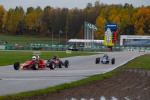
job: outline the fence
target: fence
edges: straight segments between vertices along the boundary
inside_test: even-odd
[[[41,44],[30,44],[27,46],[21,46],[18,44],[15,44],[11,45],[3,46],[1,47],[0,45],[0,48],[7,50],[68,50],[69,48],[69,46],[67,45],[55,45]],[[108,51],[108,50],[107,46],[96,46],[90,47],[92,46],[87,46],[85,47],[77,47],[78,51]],[[118,51],[130,49],[139,50],[143,49],[146,50],[150,50],[150,47],[117,47],[116,46],[112,47],[113,52],[114,51]]]

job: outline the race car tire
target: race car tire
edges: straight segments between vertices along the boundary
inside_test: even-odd
[[[37,62],[34,62],[32,67],[34,70],[38,70],[39,66]]]
[[[96,58],[96,59],[95,63],[98,64],[100,63],[100,58]]]
[[[59,61],[59,66],[58,64],[59,68],[62,68],[62,61]]]
[[[112,58],[111,63],[114,64],[115,64],[115,58]]]
[[[49,65],[50,69],[54,69],[55,67],[55,65],[53,61],[50,62],[50,67]]]
[[[69,64],[69,61],[67,60],[65,60],[64,64],[65,68],[68,68]]]
[[[100,58],[98,56],[98,60],[100,64]]]
[[[20,63],[19,62],[15,62],[14,64],[14,68],[15,70],[19,70],[20,66]]]

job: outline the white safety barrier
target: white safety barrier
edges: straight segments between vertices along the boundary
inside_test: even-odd
[[[68,54],[71,54],[72,52],[72,50],[66,50],[67,55]]]
[[[35,51],[34,50],[33,55],[37,56],[41,55],[41,52],[39,51]]]
[[[5,46],[4,45],[0,45],[0,50],[5,50]]]

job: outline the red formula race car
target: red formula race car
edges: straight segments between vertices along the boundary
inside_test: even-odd
[[[69,64],[69,62],[70,61],[66,60],[63,62],[58,58],[56,57],[58,56],[53,56],[53,59],[49,59],[46,64],[46,66],[50,68],[51,69],[53,69],[57,67],[62,68],[62,66],[65,66],[65,68],[68,68]]]
[[[15,62],[14,64],[14,68],[15,70],[19,70],[21,66],[21,69],[31,69],[35,70],[42,69],[46,68],[46,63],[42,60],[40,60],[39,56],[35,57],[37,56],[33,56],[32,59],[33,60],[29,60],[24,63],[20,65],[20,63],[19,62]]]

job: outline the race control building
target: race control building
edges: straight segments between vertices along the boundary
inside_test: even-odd
[[[120,35],[120,46],[140,46],[145,47],[150,46],[150,36],[142,35]]]

